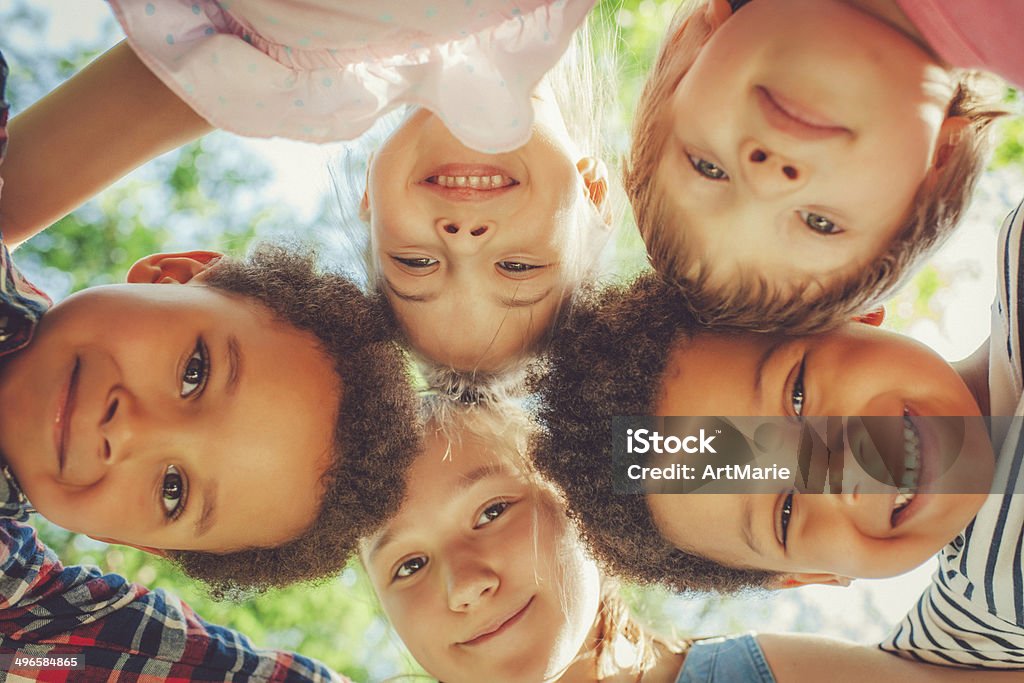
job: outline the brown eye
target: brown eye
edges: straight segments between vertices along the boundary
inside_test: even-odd
[[[428,561],[425,557],[416,557],[405,561],[398,567],[393,578],[406,578],[413,575],[427,565]]]
[[[180,393],[182,398],[187,398],[201,392],[206,383],[209,367],[207,351],[203,341],[199,340],[192,354],[189,358],[182,373]]]
[[[164,477],[162,487],[162,502],[167,516],[172,519],[176,519],[184,511],[185,489],[185,483],[183,478],[176,467],[172,465],[167,467]]]
[[[437,259],[426,257],[415,258],[393,257],[394,260],[409,268],[428,268],[440,263]]]

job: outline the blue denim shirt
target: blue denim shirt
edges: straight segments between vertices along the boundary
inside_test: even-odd
[[[677,683],[775,683],[775,679],[753,633],[735,636],[712,638],[698,641],[688,650],[682,669],[677,678]]]

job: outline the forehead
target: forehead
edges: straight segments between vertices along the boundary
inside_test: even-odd
[[[753,406],[760,390],[760,379],[767,364],[772,358],[785,353],[792,341],[775,335],[752,334],[742,335],[714,334],[701,334],[676,343],[669,353],[659,392],[655,400],[655,413],[662,415],[726,415],[760,414],[761,410],[749,412],[748,408]]]

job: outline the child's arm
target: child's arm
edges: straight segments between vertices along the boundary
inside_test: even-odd
[[[9,248],[34,235],[143,162],[210,132],[211,126],[183,102],[146,68],[124,41],[101,56],[10,122],[8,147],[1,170],[5,182],[0,200],[0,227]]]
[[[990,415],[989,389],[990,339],[986,338],[984,342],[969,356],[952,364],[974,397],[983,415]]]
[[[1021,671],[989,670],[944,667],[911,661],[883,651],[874,645],[862,645],[836,639],[806,634],[758,634],[757,637],[777,683],[862,683],[866,681],[899,681],[903,683],[1011,683],[1020,683],[1022,675]]]

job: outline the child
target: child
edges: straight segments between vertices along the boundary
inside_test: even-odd
[[[1001,446],[991,496],[982,496],[992,468],[984,444],[970,435],[974,421],[960,417],[961,456],[943,478],[963,494],[929,495],[937,480],[936,454],[942,421],[929,423],[924,415],[976,416],[982,398],[994,413],[1008,413],[1007,394],[972,382],[976,395],[942,361],[922,347],[892,335],[852,324],[820,337],[797,338],[700,336],[685,340],[689,320],[667,294],[669,286],[652,278],[638,282],[627,297],[615,292],[605,294],[605,307],[585,310],[555,343],[550,376],[544,379],[542,417],[548,429],[533,449],[537,467],[561,486],[592,550],[614,573],[679,589],[734,590],[752,586],[787,586],[815,583],[846,584],[851,577],[884,577],[907,571],[944,546],[935,586],[886,647],[928,662],[1001,668],[1024,666],[1017,652],[1024,646],[1024,626],[1016,615],[1022,568],[1015,550],[1022,521],[1013,495],[1020,481],[1019,422]],[[840,495],[807,495],[784,483],[770,496],[615,495],[610,458],[593,458],[592,453],[609,453],[608,432],[592,428],[616,415],[643,414],[891,415],[905,424],[906,458],[890,470],[901,474],[884,496],[868,495],[846,485]],[[1023,212],[1016,210],[1003,228],[1003,269],[991,347],[993,374],[1006,373],[1001,384],[1020,396],[1022,377],[1016,319],[1021,307],[1016,284]],[[587,396],[567,412],[562,396]],[[647,321],[644,337],[634,334],[638,320]],[[863,472],[851,483],[857,485],[871,481]],[[911,469],[922,475],[904,478]]]
[[[1007,75],[1020,78],[1024,70],[1016,40],[999,42],[1006,54],[986,42],[989,34],[1006,37],[1022,16],[1015,3],[991,0],[962,11],[943,1],[943,11],[964,16],[964,32],[948,28],[924,3],[907,1],[769,0],[737,1],[709,0],[686,3],[678,12],[638,104],[626,188],[655,270],[679,286],[685,301],[703,323],[733,329],[803,333],[821,331],[863,312],[895,287],[956,225],[984,162],[985,130],[1000,113],[998,98],[983,96],[973,76],[948,65],[936,53],[957,58],[956,67],[1005,66]],[[984,61],[964,61],[971,40]],[[901,14],[900,7],[908,8],[920,29]]]
[[[402,355],[393,343],[387,317],[344,278],[317,273],[310,258],[267,247],[242,263],[209,251],[153,255],[137,262],[128,273],[128,284],[94,288],[71,296],[48,312],[49,300],[20,275],[0,242],[0,451],[4,477],[0,477],[6,517],[25,518],[26,498],[47,517],[70,530],[170,554],[190,573],[215,585],[239,584],[264,587],[329,575],[343,566],[354,540],[386,515],[389,503],[374,511],[359,502],[359,492],[378,486],[394,490],[392,502],[401,498],[401,476],[389,470],[415,449],[416,437],[377,427],[393,418],[414,420]],[[269,517],[263,514],[272,498],[291,501]]]
[[[426,446],[407,474],[415,483],[394,520],[362,543],[361,557],[385,612],[412,655],[433,677],[452,683],[460,681],[620,680],[673,681],[682,659],[673,645],[645,634],[631,618],[578,543],[551,488],[530,476],[523,458],[530,429],[514,406],[453,406],[438,402],[427,429]]]
[[[463,146],[433,113],[423,108],[413,112],[372,156],[360,216],[370,224],[370,265],[375,287],[384,292],[412,349],[430,365],[481,378],[514,368],[547,334],[564,303],[592,270],[609,235],[606,173],[602,161],[578,154],[551,87],[541,87],[532,102],[536,114],[528,143],[507,154],[483,154]]]

